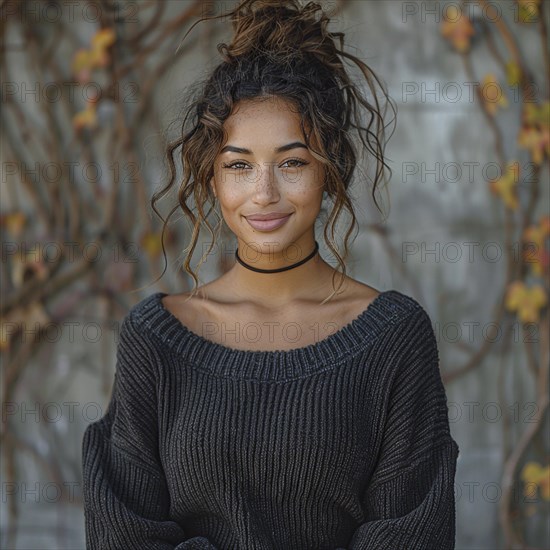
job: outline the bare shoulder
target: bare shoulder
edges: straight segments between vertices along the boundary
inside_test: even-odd
[[[346,276],[345,284],[339,294],[332,299],[332,306],[327,306],[326,315],[331,318],[331,322],[336,322],[343,326],[355,319],[367,309],[376,299],[382,293],[376,289]],[[316,315],[320,315],[317,310]]]
[[[185,325],[190,328],[196,324],[201,322],[206,313],[205,308],[208,304],[207,296],[204,291],[204,287],[200,287],[194,292],[184,292],[176,294],[168,294],[162,297],[162,305]]]
[[[349,278],[348,280],[349,290],[347,294],[346,301],[361,305],[366,308],[382,293],[374,288],[359,281]]]

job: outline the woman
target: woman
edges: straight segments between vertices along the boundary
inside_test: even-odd
[[[458,446],[450,435],[445,392],[438,369],[438,351],[429,316],[415,299],[394,290],[380,292],[345,275],[345,266],[325,228],[325,238],[344,269],[337,288],[333,285],[338,272],[320,257],[314,231],[324,197],[334,200],[332,223],[344,206],[355,216],[348,191],[356,160],[350,133],[354,128],[377,161],[376,185],[384,165],[378,136],[383,134],[380,111],[365,100],[346,73],[340,57],[348,57],[358,63],[372,91],[372,82],[365,64],[338,49],[326,27],[329,20],[315,3],[302,7],[296,2],[244,0],[232,13],[236,33],[231,45],[218,48],[225,58],[206,82],[196,105],[196,123],[169,152],[181,147],[185,178],[179,193],[180,206],[196,225],[185,268],[196,278],[188,266],[201,223],[208,223],[202,207],[206,200],[218,201],[224,221],[237,238],[236,263],[222,277],[192,292],[169,296],[159,291],[135,305],[124,319],[120,336],[113,393],[105,417],[87,427],[82,444],[87,548],[186,549],[454,549],[455,522],[454,481]],[[357,106],[365,107],[377,122],[377,134],[361,125]],[[193,196],[200,216],[195,218],[186,200]],[[176,182],[172,163],[172,180],[162,194]]]

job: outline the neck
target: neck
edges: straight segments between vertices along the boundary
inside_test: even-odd
[[[237,262],[244,267],[250,270],[258,273],[269,274],[277,273],[294,269],[304,264],[313,258],[318,252],[318,244],[319,243],[315,242],[315,246],[312,252],[297,262],[281,267],[273,269],[265,269],[256,267],[249,264],[243,261],[240,257],[236,249],[235,255]]]
[[[327,278],[331,278],[332,269],[317,252],[314,256],[302,264],[287,270],[273,273],[259,273],[247,268],[236,261],[234,266],[226,273],[225,278],[233,294],[249,302],[278,307],[296,300],[311,298],[321,288],[326,289]],[[248,265],[255,268],[272,270],[294,265],[311,254],[315,248],[315,242],[312,238],[307,245],[299,245],[290,247],[286,250],[275,252],[260,253],[257,248],[246,247],[244,243],[238,245],[238,254],[241,260]]]

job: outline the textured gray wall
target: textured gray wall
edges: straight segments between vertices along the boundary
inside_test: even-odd
[[[450,336],[439,336],[442,375],[461,366],[482,343],[481,329],[476,329],[471,340],[467,338],[468,323],[489,323],[496,300],[500,299],[505,273],[504,258],[493,263],[481,253],[488,242],[503,246],[503,208],[488,191],[482,168],[497,160],[492,135],[472,94],[460,57],[440,34],[440,15],[447,2],[349,1],[333,27],[346,33],[346,41],[352,52],[361,57],[387,85],[389,93],[398,105],[397,128],[385,152],[394,172],[388,189],[391,198],[385,238],[369,226],[380,221],[367,187],[356,181],[357,212],[361,225],[348,262],[350,275],[381,290],[394,288],[414,296],[429,312],[437,334],[440,328],[456,323],[463,331],[462,346],[450,341]],[[457,550],[503,548],[498,518],[503,460],[503,422],[509,419],[513,443],[525,429],[535,390],[533,380],[527,375],[521,342],[515,342],[505,350],[498,340],[480,366],[446,385],[453,435],[460,447],[456,484],[457,512]],[[106,382],[98,374],[106,361],[114,373],[114,340],[109,356],[101,356],[98,346],[86,341],[57,342],[52,370],[45,380],[39,356],[20,385],[19,403],[47,402],[44,396],[56,395],[57,403],[76,402],[76,420],[57,422],[59,451],[72,458],[68,463],[79,464],[81,436],[87,422],[96,416],[94,404],[104,411],[108,401],[102,389]],[[52,479],[31,460],[19,464],[29,492],[40,482],[40,499],[33,492],[20,502],[22,519],[17,548],[84,548],[82,509],[59,502],[43,488]],[[179,90],[216,57],[214,41],[185,61],[158,83],[157,99],[166,114],[159,124],[164,128],[174,117]],[[498,118],[505,131],[504,149],[514,157],[519,105],[511,102],[508,112]],[[543,73],[537,35],[526,28],[517,31],[538,75]],[[485,46],[474,53],[476,74],[480,80],[487,71],[502,76]],[[26,422],[24,426],[30,440],[45,445],[40,436],[41,423]],[[539,213],[549,210],[548,174],[546,169]],[[200,271],[204,282],[218,276],[216,262],[209,262]],[[62,479],[76,480],[75,493],[80,496],[79,471],[58,472]],[[151,152],[150,179],[161,177],[157,159]],[[63,386],[67,371],[78,364],[78,374]],[[173,268],[166,276],[175,292],[179,290]],[[511,1],[499,2],[505,16],[512,16]],[[1,525],[7,525],[5,504],[1,505]],[[500,377],[504,377],[504,396],[497,395]],[[548,532],[539,535],[538,544],[549,543]],[[453,162],[457,164],[463,175],[456,181]],[[171,2],[172,12],[181,11],[181,3]],[[454,101],[455,90],[461,91],[462,99]],[[318,240],[326,257],[323,239]],[[101,313],[82,311],[83,316]],[[24,81],[24,71],[17,74]]]

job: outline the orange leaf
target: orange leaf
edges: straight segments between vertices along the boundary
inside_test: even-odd
[[[24,213],[20,211],[17,211],[6,214],[1,217],[2,226],[5,226],[8,232],[15,237],[17,237],[21,234],[26,222],[26,217]]]
[[[532,247],[527,248],[524,252],[523,257],[527,263],[529,263],[533,274],[537,277],[542,277],[549,267],[549,260],[550,254],[547,249],[545,242],[550,232],[550,216],[543,216],[540,220],[538,225],[533,225],[526,228],[523,234],[523,241],[527,243],[533,243],[534,247],[534,253]]]
[[[110,58],[109,54],[106,50],[116,41],[116,36],[113,30],[108,27],[97,32],[92,39],[91,56],[93,67],[105,67],[109,64]]]
[[[10,338],[7,333],[6,329],[7,323],[5,322],[0,318],[0,352],[4,352],[10,349]]]
[[[456,50],[461,53],[465,53],[470,48],[470,38],[475,34],[475,30],[468,17],[457,6],[450,4],[447,8],[444,13],[443,21],[440,28],[441,34],[448,39]]]

